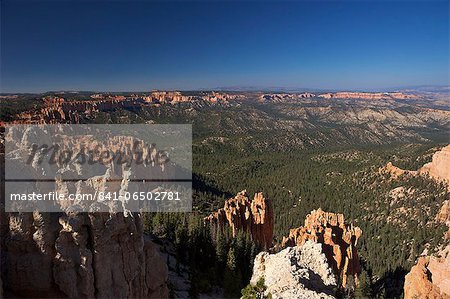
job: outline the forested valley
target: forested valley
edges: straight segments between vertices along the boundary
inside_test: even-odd
[[[281,242],[282,237],[289,233],[289,229],[301,226],[307,214],[317,208],[338,213],[343,213],[347,219],[360,227],[363,232],[358,248],[362,266],[361,284],[356,294],[362,298],[369,297],[389,298],[400,297],[402,293],[404,276],[425,248],[432,250],[442,243],[445,226],[435,221],[435,217],[444,201],[449,195],[445,185],[425,177],[405,175],[393,180],[386,174],[380,173],[379,169],[389,161],[405,169],[416,169],[431,159],[431,155],[441,144],[402,144],[383,146],[367,146],[348,148],[331,148],[319,150],[301,150],[284,152],[272,151],[236,150],[235,146],[217,142],[194,146],[193,164],[194,176],[194,214],[161,214],[149,215],[148,229],[151,233],[173,240],[179,250],[181,262],[190,263],[196,273],[193,285],[193,296],[198,291],[205,292],[209,290],[213,281],[224,287],[226,296],[237,297],[241,288],[247,284],[251,274],[252,260],[259,250],[245,234],[236,238],[214,231],[203,224],[203,217],[223,206],[224,200],[245,189],[251,194],[261,192],[273,202],[275,219],[275,242]],[[391,193],[397,188],[410,191],[403,197],[397,200]],[[217,268],[211,271],[211,263]]]

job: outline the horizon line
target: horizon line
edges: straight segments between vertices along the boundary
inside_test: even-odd
[[[376,88],[360,88],[362,89],[354,88],[343,89],[335,88],[310,88],[294,87],[272,86],[227,86],[211,88],[151,88],[148,90],[94,90],[72,89],[64,90],[66,89],[57,90],[35,91],[8,91],[6,92],[0,91],[0,95],[21,94],[35,94],[58,93],[134,93],[147,93],[160,91],[175,92],[217,91],[220,92],[296,92],[374,92],[386,92],[403,91],[411,89],[422,89],[437,88],[450,89],[450,85],[429,85],[423,84],[425,85],[400,86],[396,87]]]

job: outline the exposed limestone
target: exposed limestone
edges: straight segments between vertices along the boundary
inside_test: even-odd
[[[38,298],[168,298],[167,280],[168,274],[167,266],[152,242],[144,238],[141,216],[137,213],[75,213],[66,211],[66,213],[0,213],[2,282],[5,296],[15,298],[27,297]],[[56,191],[63,192],[74,184],[80,189],[73,188],[75,194],[86,194],[89,188],[97,190],[105,190],[105,180],[96,180],[100,177],[105,178],[107,173],[97,176],[88,171],[93,169],[80,167],[74,170],[91,178],[83,181],[55,182]],[[17,150],[17,159],[22,158],[19,154],[26,144],[46,134],[33,134],[29,130],[18,139]],[[118,140],[111,140],[110,146],[122,147],[131,144],[131,140],[118,137]],[[67,142],[60,144],[75,148],[81,140],[66,138]],[[109,188],[123,188],[127,179],[114,182]],[[41,167],[36,167],[32,164],[24,170],[30,172],[42,171]],[[90,145],[97,145],[87,136],[83,136]],[[126,178],[125,173],[122,168],[117,170]],[[12,130],[11,135],[21,132]],[[67,168],[60,168],[65,171],[71,171]]]
[[[182,93],[175,91],[153,91],[150,95],[142,97],[145,102],[163,104],[175,104],[184,102],[188,102],[203,101],[211,103],[216,103],[220,102],[225,103],[234,100],[241,99],[244,97],[241,95],[232,94],[213,92],[209,93],[205,93],[201,95],[192,96],[190,95],[182,95]]]
[[[435,256],[428,256],[419,258],[416,265],[412,267],[410,272],[405,276],[404,295],[405,299],[421,298],[444,299],[450,299],[450,246],[446,246],[448,247]]]
[[[46,103],[41,99],[34,99],[36,107],[15,115],[9,115],[4,121],[8,123],[99,123],[119,121],[131,123],[136,121],[135,117],[143,117],[142,121],[146,123],[155,123],[157,118],[181,116],[188,122],[201,118],[207,122],[213,136],[220,136],[238,131],[243,135],[249,134],[253,136],[256,132],[284,132],[275,140],[265,139],[251,144],[256,149],[275,147],[279,150],[286,150],[294,147],[305,148],[312,146],[324,147],[330,144],[345,144],[360,143],[376,145],[397,142],[427,142],[429,136],[425,133],[438,127],[437,133],[450,126],[450,114],[448,101],[444,101],[432,96],[425,99],[398,100],[371,100],[347,98],[341,99],[324,99],[310,93],[285,93],[237,92],[213,92],[201,91],[194,93],[182,93],[180,97],[176,91],[157,91],[154,96],[149,92],[120,96],[109,94],[79,94],[75,96],[62,93],[52,96],[64,100],[63,102]],[[202,108],[213,106],[225,108],[238,107],[244,103],[249,103],[252,109],[237,110],[228,117],[224,113],[213,114],[208,117],[208,111]],[[20,94],[18,98],[7,100],[20,104],[24,97]],[[271,106],[277,102],[287,104]],[[223,126],[221,121],[226,121],[229,125]],[[260,102],[254,107],[254,102]],[[134,111],[131,116],[128,111]],[[0,119],[0,125],[5,124]],[[422,127],[426,130],[416,130]],[[186,97],[193,98],[185,101]]]
[[[449,191],[450,189],[450,145],[448,145],[435,153],[432,158],[432,162],[425,164],[419,171],[420,174],[427,174],[431,177],[439,181],[443,181],[449,185]]]
[[[449,228],[449,229],[444,236],[446,239],[450,239],[450,200],[445,200],[439,212],[436,217],[436,219],[438,222],[446,224]]]
[[[391,179],[397,179],[401,176],[405,174],[411,175],[413,176],[418,175],[422,175],[429,176],[437,181],[446,183],[450,191],[450,145],[447,145],[440,150],[434,153],[431,162],[427,163],[417,171],[409,170],[404,170],[400,168],[395,166],[389,161],[384,167],[379,168],[379,173],[384,174],[389,174]]]
[[[431,162],[427,163],[417,171],[409,170],[404,170],[395,166],[390,161],[383,167],[379,168],[379,173],[384,174],[389,174],[391,179],[395,180],[405,174],[414,176],[419,175],[428,176],[439,182],[442,182],[446,184],[449,191],[450,191],[450,145],[447,145],[440,150],[434,153]],[[436,216],[436,220],[449,226],[449,230],[445,233],[445,238],[450,238],[450,205],[449,200],[445,200],[439,212]]]
[[[301,247],[289,247],[275,254],[270,254],[267,252],[262,252],[257,255],[254,262],[253,273],[250,284],[256,285],[260,278],[264,278],[267,288],[266,292],[272,294],[272,298],[296,299],[309,298],[334,298],[334,290],[336,286],[336,279],[332,270],[327,263],[327,259],[322,252],[322,245],[311,241],[306,241]]]
[[[442,223],[444,223],[450,226],[450,200],[445,200],[447,201],[444,201],[439,213],[438,212],[437,219],[438,221]]]
[[[133,108],[137,109],[142,106],[168,104],[172,105],[187,102],[191,103],[226,104],[233,100],[243,99],[243,95],[210,92],[195,96],[189,96],[183,95],[179,92],[171,92],[161,91],[152,93],[145,95],[137,95],[127,96],[100,94],[92,94],[88,100],[67,100],[63,97],[49,96],[42,98],[42,107],[36,110],[23,112],[17,115],[15,120],[11,123],[30,124],[45,124],[68,123],[75,124],[80,123],[81,118],[94,119],[99,112]]]
[[[260,101],[273,101],[277,102],[282,101],[305,98],[318,97],[328,99],[352,99],[375,100],[409,100],[420,99],[420,96],[417,95],[399,92],[339,92],[331,93],[315,94],[307,92],[302,93],[287,93],[265,94],[261,95],[259,98]]]
[[[168,291],[166,283],[168,272],[166,264],[159,255],[154,244],[143,237],[141,218],[138,214],[131,214],[127,217],[123,214],[96,213],[64,214],[36,213],[9,214],[9,232],[5,237],[6,249],[1,252],[6,261],[5,280],[4,286],[8,296],[17,297],[97,298],[168,298]]]
[[[272,244],[274,225],[273,209],[270,201],[264,197],[262,193],[256,193],[253,200],[250,200],[245,190],[243,190],[236,195],[236,196],[225,201],[224,208],[222,208],[205,218],[205,221],[222,228],[226,225],[230,226],[234,237],[238,231],[249,232],[254,241],[265,248],[269,248]]]
[[[402,169],[393,165],[392,162],[388,162],[387,164],[379,169],[379,173],[382,174],[388,174],[390,175],[390,179],[396,180],[397,179],[401,176],[406,174],[409,175],[417,175],[418,172],[417,171],[405,170]]]
[[[315,95],[311,93],[306,92],[304,93],[284,93],[264,94],[260,95],[258,99],[261,102],[283,102],[302,99],[315,97]]]
[[[362,233],[361,228],[346,223],[343,215],[321,211],[320,207],[318,210],[314,210],[306,217],[304,226],[299,228],[291,229],[288,237],[284,237],[282,243],[282,247],[291,246],[302,246],[308,239],[322,244],[324,253],[331,267],[335,272],[338,277],[342,279],[342,285],[344,288],[347,284],[347,278],[350,276],[354,277],[356,283],[358,283],[358,276],[360,269],[359,259],[356,248],[357,242]]]
[[[41,184],[31,181],[22,183],[16,187],[16,191],[26,190],[45,193],[51,192],[55,194],[67,196],[71,194],[89,194],[94,198],[96,193],[101,192],[105,194],[119,194],[136,191],[136,184],[130,184],[129,180],[142,179],[157,177],[161,179],[173,178],[177,170],[177,164],[169,161],[167,153],[160,150],[153,144],[149,144],[132,136],[111,136],[106,133],[102,136],[97,137],[90,134],[86,130],[67,135],[60,131],[59,126],[44,129],[37,126],[14,127],[6,134],[5,139],[10,143],[10,150],[7,155],[10,176],[21,178],[24,173],[29,174],[29,178],[43,178],[55,180],[55,184]],[[145,205],[135,201],[115,200],[97,201],[50,200],[46,201],[33,201],[29,202],[17,201],[10,202],[10,208],[16,211],[33,211],[35,207],[46,211],[59,212],[74,211],[103,212],[119,212],[129,210],[137,211]],[[57,144],[58,148],[51,151],[29,151],[32,143],[41,144]],[[161,186],[156,182],[149,182],[140,186],[140,191],[151,191]],[[81,159],[91,163],[78,163]]]
[[[81,117],[92,118],[100,111],[109,111],[117,109],[124,109],[138,105],[139,105],[139,101],[135,98],[126,98],[119,96],[114,96],[116,97],[96,98],[91,100],[75,101],[67,101],[63,98],[57,97],[45,97],[42,99],[43,107],[37,110],[23,112],[17,115],[17,120],[13,121],[13,123],[27,124],[45,124],[68,123],[75,124],[80,123]]]
[[[330,99],[358,99],[375,100],[379,100],[386,99],[384,100],[415,99],[419,99],[418,95],[409,94],[398,92],[377,92],[373,93],[369,92],[338,92],[334,93],[330,93],[320,94],[319,97]]]

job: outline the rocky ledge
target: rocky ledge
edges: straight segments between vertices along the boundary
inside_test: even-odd
[[[326,258],[322,251],[322,245],[311,241],[306,241],[302,246],[296,247],[289,247],[275,254],[270,254],[267,252],[262,252],[257,255],[254,262],[253,274],[251,280],[251,285],[256,285],[258,281],[262,278],[267,286],[266,295],[271,294],[273,298],[295,299],[334,298],[336,286],[336,279],[331,268],[329,266]]]
[[[444,182],[448,185],[450,191],[450,145],[447,145],[440,150],[433,154],[432,161],[424,165],[419,171],[419,173],[426,174],[438,181]]]
[[[323,250],[330,266],[341,281],[340,285],[345,288],[349,276],[353,277],[356,283],[358,283],[358,275],[360,272],[360,266],[356,246],[358,240],[362,234],[361,228],[346,223],[343,215],[323,211],[319,208],[318,210],[314,210],[306,217],[304,226],[299,228],[291,229],[288,237],[284,237],[282,243],[282,247],[293,246],[301,246],[309,240],[322,244]]]
[[[144,238],[140,214],[135,214],[85,213],[76,214],[36,213],[2,214],[2,225],[6,225],[7,233],[2,236],[2,271],[3,285],[6,297],[21,298],[21,297],[66,298],[168,298],[167,280],[168,272],[166,263],[160,256],[153,242]]]
[[[405,276],[404,295],[404,299],[422,298],[445,299],[450,299],[450,245],[434,256],[427,256],[419,258],[416,265],[412,267],[410,272]]]
[[[405,170],[395,166],[390,161],[384,166],[378,169],[380,174],[387,174],[391,177],[389,178],[395,180],[404,175],[411,175],[409,176],[421,175],[428,176],[437,181],[442,182],[448,185],[448,189],[450,190],[450,145],[447,145],[440,150],[434,153],[432,157],[432,161],[424,165],[416,171],[412,170]]]

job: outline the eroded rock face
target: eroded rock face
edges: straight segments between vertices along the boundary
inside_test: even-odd
[[[306,92],[304,93],[277,93],[263,94],[259,96],[258,100],[261,102],[284,102],[294,100],[298,100],[306,98],[310,98],[315,97],[315,94],[314,94]]]
[[[359,259],[356,247],[358,240],[362,233],[361,228],[346,223],[343,215],[323,211],[319,208],[318,210],[313,210],[306,218],[304,226],[299,228],[291,229],[288,237],[284,237],[282,243],[282,247],[293,246],[301,246],[309,240],[320,243],[327,258],[328,262],[338,277],[342,278],[342,286],[345,287],[349,276],[353,277],[356,283],[358,282],[358,276],[360,269]]]
[[[95,94],[90,96],[90,99],[82,100],[67,100],[63,97],[49,96],[42,98],[42,108],[35,110],[23,112],[17,115],[17,119],[11,123],[30,124],[47,124],[68,123],[75,124],[80,123],[81,118],[93,119],[101,111],[105,112],[123,109],[138,109],[150,105],[156,105],[167,104],[174,105],[180,103],[195,103],[200,105],[205,104],[215,105],[216,104],[225,105],[232,101],[236,100],[243,99],[243,95],[212,92],[201,95],[193,96],[182,95],[180,92],[171,92],[162,91],[158,92],[153,92],[147,95],[137,95],[125,96],[106,94]]]
[[[405,299],[419,298],[450,299],[450,246],[446,246],[448,247],[435,256],[428,256],[419,258],[416,265],[412,267],[410,272],[405,277],[404,293]]]
[[[228,103],[226,102],[245,98],[242,95],[222,93],[212,91],[211,93],[205,93],[201,95],[194,96],[190,95],[184,95],[180,92],[172,91],[154,91],[149,95],[142,98],[146,102],[162,104],[174,104],[186,102],[204,101],[210,103]]]
[[[337,92],[335,93],[328,93],[317,95],[320,97],[328,99],[346,99],[350,98],[357,99],[376,100],[380,100],[385,99],[383,100],[416,99],[420,98],[416,95],[399,92],[385,92],[387,93],[379,92]]]
[[[417,171],[405,170],[393,165],[392,162],[388,162],[387,164],[379,169],[379,173],[382,174],[389,174],[391,179],[395,180],[399,178],[401,176],[406,174],[414,176],[415,174],[416,176],[418,172]]]
[[[450,200],[445,200],[447,201],[444,201],[442,206],[439,212],[436,217],[436,219],[438,222],[446,224],[449,228],[449,230],[445,233],[444,237],[449,240],[450,236]]]
[[[255,242],[264,247],[268,248],[272,246],[273,232],[274,228],[273,209],[270,201],[264,197],[262,193],[256,193],[253,200],[250,200],[245,190],[238,193],[236,196],[225,201],[224,208],[222,208],[205,218],[205,221],[219,227],[230,226],[234,237],[238,231],[249,232]]]
[[[447,184],[450,191],[450,145],[445,146],[439,151],[438,151],[433,154],[432,161],[424,165],[417,171],[411,170],[405,170],[393,165],[390,161],[384,166],[379,169],[379,173],[384,174],[389,174],[391,179],[398,179],[401,175],[407,174],[413,176],[418,175],[422,175],[429,176],[439,182],[443,182]]]
[[[140,214],[128,211],[124,213],[76,213],[64,208],[64,212],[44,213],[2,213],[4,201],[4,185],[0,183],[0,201],[1,259],[2,283],[5,296],[16,298],[26,297],[39,298],[168,298],[167,282],[168,270],[164,260],[160,256],[153,243],[145,238]],[[112,165],[101,169],[102,173],[93,174],[88,171],[92,168],[70,164],[76,172],[90,179],[68,181],[65,185],[57,179],[55,185],[56,191],[64,192],[74,184],[80,189],[73,189],[75,194],[86,194],[90,189],[105,190],[108,170],[113,170]],[[35,135],[29,132],[22,135],[17,144],[17,153],[21,152],[26,144],[45,134]],[[119,180],[106,187],[121,189],[126,187],[128,170],[114,168],[123,180]],[[106,144],[111,148],[130,145],[131,140],[120,137]],[[42,172],[43,168],[33,163],[22,170],[29,172]],[[61,145],[74,148],[80,140],[67,138],[67,142]],[[95,141],[86,136],[80,138],[88,138],[88,143],[95,146]],[[60,173],[71,171],[70,167],[65,167]],[[0,157],[4,150],[2,145]],[[0,164],[4,167],[2,157]]]
[[[91,100],[77,101],[67,101],[63,98],[49,96],[42,99],[43,104],[42,108],[35,110],[23,112],[17,115],[17,120],[13,121],[13,123],[27,124],[47,124],[68,123],[75,124],[80,123],[80,119],[83,117],[92,118],[100,111],[109,111],[119,109],[123,109],[138,106],[140,102],[137,98],[127,98],[120,96],[114,96],[103,98],[96,98]]]
[[[167,266],[160,256],[152,242],[144,238],[140,214],[134,214],[86,213],[73,214],[43,213],[33,213],[9,214],[9,230],[4,240],[6,245],[2,250],[2,256],[5,260],[4,287],[7,295],[13,297],[90,298],[168,298],[168,291],[166,282],[168,273]]]
[[[426,163],[418,172],[422,174],[427,174],[433,178],[439,181],[443,181],[449,185],[449,191],[450,189],[450,145],[448,145],[435,153],[432,158],[432,162]]]
[[[334,298],[334,289],[336,286],[336,279],[331,268],[329,266],[326,258],[322,251],[322,245],[311,241],[307,241],[302,246],[296,247],[289,247],[275,254],[270,254],[267,252],[262,252],[257,255],[254,262],[253,274],[250,283],[256,285],[259,279],[263,278],[267,287],[266,293],[271,293],[273,298],[298,299],[305,298]]]

